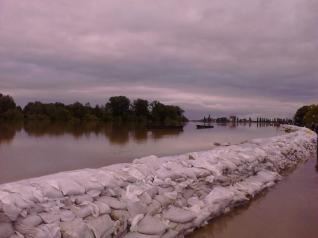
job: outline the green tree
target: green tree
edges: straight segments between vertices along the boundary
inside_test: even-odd
[[[119,96],[111,97],[105,106],[98,106],[92,107],[88,102],[84,105],[78,102],[68,105],[59,102],[53,103],[42,103],[38,101],[28,103],[23,110],[19,107],[17,107],[12,97],[0,94],[0,119],[6,119],[11,120],[18,118],[29,120],[39,120],[45,123],[50,122],[66,122],[70,121],[75,122],[98,121],[108,121],[121,122],[123,121],[136,122],[134,121],[152,123],[163,125],[180,124],[187,120],[183,114],[184,112],[180,107],[176,106],[163,104],[158,101],[154,101],[150,105],[148,101],[141,98],[134,100],[132,104],[126,96]]]
[[[153,122],[153,123],[158,124],[164,124],[165,118],[165,108],[164,104],[163,104],[158,101],[154,101],[150,104],[151,110],[151,118]]]
[[[127,97],[123,96],[115,96],[110,98],[106,105],[106,110],[112,115],[113,119],[118,120],[127,120],[130,112],[130,101]]]
[[[75,103],[68,106],[69,109],[71,113],[74,118],[79,120],[81,121],[87,116],[88,112],[87,106],[85,106],[79,102],[75,102]]]
[[[11,96],[7,95],[0,94],[0,120],[7,120],[14,121],[21,120],[23,119],[23,115],[20,107],[17,107],[15,102]]]
[[[165,105],[157,101],[155,101],[150,104],[151,112],[151,118],[153,123],[163,125],[172,125],[181,124],[187,121],[187,119],[183,114],[184,112],[180,107],[171,105]]]
[[[132,110],[137,118],[137,119],[142,120],[147,120],[149,116],[149,102],[146,100],[141,99],[137,99],[133,101]]]
[[[50,120],[50,119],[45,111],[45,105],[42,103],[37,101],[35,102],[31,102],[26,105],[23,110],[24,115],[26,119],[31,120]]]
[[[310,107],[309,105],[309,110],[307,112],[304,117],[304,124],[309,127],[313,124],[318,124],[318,105],[311,105]]]
[[[55,121],[66,122],[71,120],[72,119],[72,115],[70,111],[63,103],[56,103],[54,104],[53,105],[52,112],[53,112],[50,116],[51,121]]]
[[[0,94],[0,114],[3,114],[10,110],[15,109],[16,107],[16,105],[12,97],[8,95],[6,95]]]
[[[310,106],[304,106],[300,108],[299,108],[296,113],[294,117],[294,121],[296,125],[298,125],[303,126],[305,123],[304,119],[306,114],[310,109]]]

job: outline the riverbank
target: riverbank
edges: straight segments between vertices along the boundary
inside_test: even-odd
[[[210,219],[227,212],[232,208],[248,201],[254,196],[265,188],[273,186],[281,178],[280,173],[286,169],[294,167],[299,163],[305,161],[316,152],[316,134],[304,128],[291,127],[291,132],[277,137],[262,139],[255,139],[242,144],[217,148],[213,150],[191,153],[175,156],[158,157],[154,156],[138,159],[129,164],[119,164],[98,169],[90,169],[66,172],[53,175],[6,184],[0,186],[0,211],[2,222],[0,227],[3,237],[9,237],[15,232],[25,235],[31,234],[35,237],[95,237],[108,237],[112,235],[116,237],[174,237],[185,234],[202,225]]]

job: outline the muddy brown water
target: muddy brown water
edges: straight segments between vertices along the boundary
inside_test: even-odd
[[[251,202],[243,207],[237,208],[225,215],[214,219],[206,226],[197,230],[186,238],[318,238],[318,171],[314,168],[317,164],[317,158],[313,158],[306,163],[301,165],[294,171],[288,175],[276,185],[268,190],[259,195]]]
[[[135,158],[151,155],[163,156],[164,155],[170,155],[213,148],[215,142],[225,142],[238,143],[244,140],[259,137],[270,137],[281,133],[277,127],[261,127],[254,124],[243,124],[238,126],[228,125],[216,125],[214,129],[197,130],[194,123],[188,123],[182,131],[171,129],[166,130],[158,129],[150,130],[140,127],[132,126],[96,124],[74,125],[49,124],[33,123],[22,126],[0,124],[0,184],[2,183],[64,171],[85,168],[96,168],[116,163],[130,162]]]

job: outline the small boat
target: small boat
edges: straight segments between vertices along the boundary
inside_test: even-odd
[[[214,126],[212,125],[196,125],[196,128],[199,129],[205,129],[214,128]]]

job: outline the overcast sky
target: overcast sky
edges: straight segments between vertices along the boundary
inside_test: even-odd
[[[190,118],[201,117],[205,112],[215,116],[236,114],[242,116],[292,116],[299,106],[318,102],[318,0],[190,0],[88,0],[0,0],[0,92],[12,95],[21,106],[30,101],[39,100],[47,102],[61,101],[67,103],[76,101],[102,104],[112,95],[124,95],[135,98],[157,99],[165,103],[177,104],[185,108]]]

